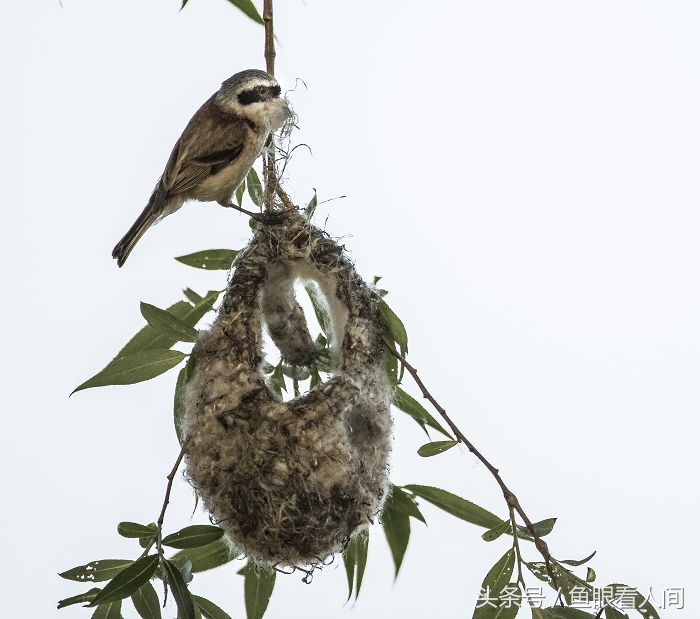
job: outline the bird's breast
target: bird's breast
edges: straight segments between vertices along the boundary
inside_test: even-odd
[[[260,153],[264,143],[264,136],[251,137],[251,141],[244,148],[238,157],[230,164],[204,180],[191,191],[191,197],[201,201],[228,201],[237,187],[244,179]]]

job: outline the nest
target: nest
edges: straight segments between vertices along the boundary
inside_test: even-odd
[[[187,475],[215,521],[223,527],[234,546],[258,564],[296,566],[317,564],[342,548],[353,532],[368,524],[379,511],[387,490],[391,424],[390,412],[391,386],[384,368],[381,329],[377,317],[378,294],[361,279],[339,245],[296,212],[288,210],[276,223],[260,226],[252,241],[237,257],[221,307],[211,328],[199,333],[185,396],[186,408],[182,430],[187,443]],[[337,369],[334,375],[304,396],[284,403],[270,390],[261,371],[263,319],[284,360],[293,365],[309,365],[317,354],[301,308],[294,297],[293,282],[300,277],[316,281],[324,294],[332,317]]]

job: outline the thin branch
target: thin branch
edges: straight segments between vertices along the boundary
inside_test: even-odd
[[[277,184],[276,188],[276,192],[286,209],[294,209],[295,207],[291,200],[284,190]]]
[[[536,547],[544,559],[548,574],[552,581],[553,588],[557,589],[556,579],[552,565],[553,561],[546,543],[537,533],[531,521],[521,506],[516,496],[507,486],[501,477],[497,468],[493,466],[479,450],[465,436],[448,415],[445,409],[439,404],[426,387],[418,374],[418,370],[414,367],[400,354],[391,346],[386,346],[390,353],[397,358],[405,369],[412,377],[421,391],[424,398],[428,400],[442,417],[451,429],[458,441],[463,443],[468,449],[487,469],[499,484],[509,509],[515,510],[521,518],[529,532],[532,536]],[[517,530],[513,529],[513,536],[517,535]]]
[[[274,137],[270,134],[263,156],[263,174],[265,183],[264,194],[264,207],[266,211],[274,210],[275,196],[278,185],[278,181],[275,166],[274,149],[275,151]],[[273,5],[273,0],[264,0],[263,11],[263,18],[265,35],[264,54],[267,72],[274,77],[275,61],[276,54],[274,40]]]
[[[265,33],[265,46],[264,50],[266,65],[266,72],[274,76],[274,67],[276,52],[275,53],[273,18],[273,0],[264,0],[263,13],[263,18]]]
[[[513,533],[513,548],[516,556],[517,564],[517,581],[522,586],[524,595],[526,592],[526,588],[524,579],[522,566],[523,562],[522,555],[519,543],[519,537],[517,534],[517,524],[515,516],[515,511],[513,507],[509,506],[509,516]],[[530,601],[528,597],[528,602]]]
[[[158,553],[163,558],[162,541],[162,528],[164,521],[165,515],[169,502],[174,478],[187,450],[187,440],[182,444],[180,452],[171,471],[167,476],[167,483],[165,495],[160,514],[157,520],[157,532],[156,545]]]

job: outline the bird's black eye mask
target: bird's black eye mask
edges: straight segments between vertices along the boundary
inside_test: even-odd
[[[281,92],[281,89],[279,85],[271,86],[266,86],[260,85],[253,88],[245,90],[238,94],[237,98],[240,104],[247,105],[257,102],[265,101],[279,96]]]

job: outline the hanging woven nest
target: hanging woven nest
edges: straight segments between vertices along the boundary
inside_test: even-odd
[[[251,242],[237,257],[224,299],[211,329],[199,333],[185,395],[186,409],[181,430],[187,442],[187,474],[214,520],[223,527],[234,547],[259,564],[300,566],[319,563],[342,548],[352,533],[371,522],[379,511],[388,487],[388,461],[391,437],[390,401],[392,388],[384,368],[381,329],[377,316],[378,294],[361,279],[339,245],[295,211],[285,211],[275,224],[261,225]],[[336,341],[336,371],[332,377],[302,397],[284,403],[268,386],[261,371],[263,320],[283,359],[293,365],[310,365],[318,354],[292,287],[298,278],[316,281],[326,298]]]

